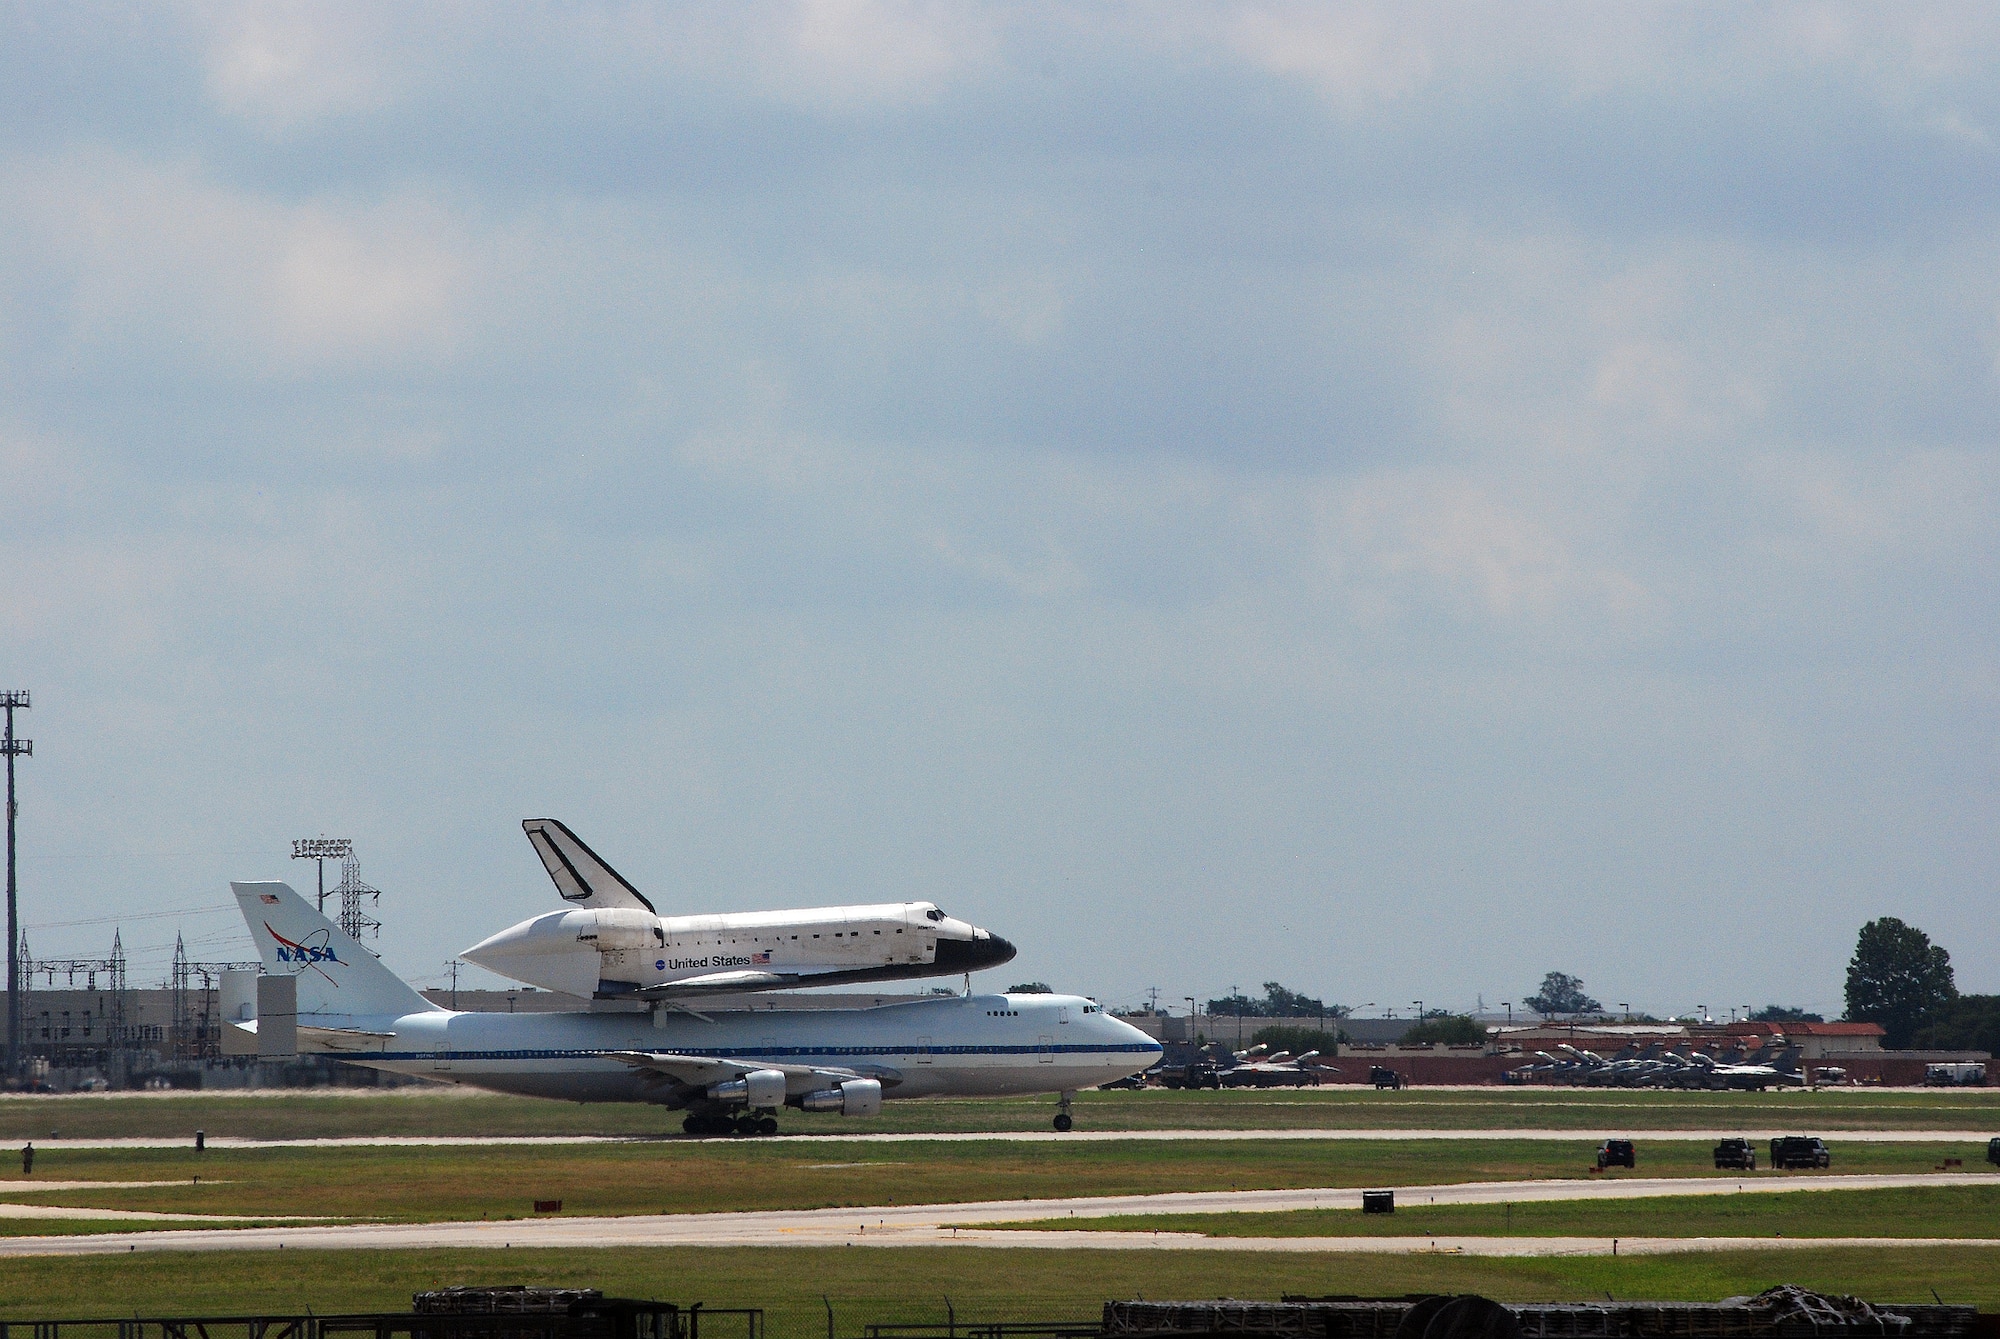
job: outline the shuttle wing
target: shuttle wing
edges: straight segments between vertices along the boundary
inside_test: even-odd
[[[783,988],[798,985],[811,979],[796,973],[785,973],[751,970],[732,970],[705,974],[643,989],[638,994],[641,998],[662,999],[682,995],[711,994]]]
[[[715,972],[624,992],[614,997],[623,999],[671,1001],[690,997],[780,989],[806,988],[900,980],[931,973],[895,965],[858,968],[833,968],[819,971],[781,972],[738,970]]]

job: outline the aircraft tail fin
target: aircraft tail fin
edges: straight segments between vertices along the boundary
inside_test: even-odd
[[[523,829],[543,862],[560,896],[569,903],[593,909],[610,907],[656,911],[652,904],[557,819],[523,819]]]
[[[365,949],[282,882],[232,882],[231,886],[268,974],[294,976],[297,983],[297,1008],[299,1015],[395,1016],[439,1010]]]

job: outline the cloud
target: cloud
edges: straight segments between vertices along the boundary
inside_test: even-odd
[[[268,4],[204,5],[190,15],[207,29],[204,62],[207,89],[218,106],[270,136],[281,137],[304,123],[335,116],[380,113],[396,102],[398,41],[386,6],[364,4],[328,6],[301,0],[278,0]]]
[[[1721,16],[1592,7],[999,7],[845,3],[683,8],[198,7],[127,22],[14,15],[0,45],[0,444],[7,645],[39,705],[37,839],[100,852],[120,833],[193,833],[207,887],[303,831],[352,829],[424,969],[493,926],[497,889],[532,910],[546,894],[511,825],[528,809],[572,814],[690,907],[936,893],[1042,954],[1022,970],[1119,996],[1165,973],[1206,994],[1256,970],[1337,999],[1431,995],[1441,941],[1466,991],[1512,992],[1552,918],[1616,898],[1633,923],[1566,939],[1564,968],[1666,1006],[1759,983],[1794,999],[1827,995],[1856,916],[1908,913],[1971,964],[2000,954],[1976,910],[1996,852],[1989,763],[2000,390],[1994,21],[1978,10],[1775,6]],[[1775,965],[1753,942],[1681,963],[1657,953],[1691,913],[1756,921],[1806,903],[1826,930]],[[1253,910],[1192,953],[1184,933],[1221,900]],[[80,873],[33,896],[135,898]],[[1352,935],[1353,909],[1430,935]],[[1078,940],[1073,908],[1087,902],[1118,942]]]
[[[468,266],[461,233],[447,210],[415,193],[379,201],[320,200],[293,202],[216,183],[191,164],[151,164],[99,152],[57,160],[16,160],[0,180],[0,206],[15,237],[54,272],[37,275],[37,286],[61,293],[60,307],[49,311],[74,355],[91,348],[224,365],[258,374],[285,375],[359,363],[442,362],[452,349]],[[10,303],[18,317],[27,304]]]

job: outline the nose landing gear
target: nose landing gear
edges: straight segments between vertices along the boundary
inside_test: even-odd
[[[1053,1127],[1058,1132],[1068,1132],[1072,1129],[1073,1121],[1070,1112],[1074,1092],[1066,1091],[1059,1094],[1058,1112],[1053,1121]]]

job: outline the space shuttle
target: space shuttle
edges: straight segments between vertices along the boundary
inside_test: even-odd
[[[888,903],[756,912],[666,916],[562,823],[547,818],[523,820],[523,828],[568,908],[527,919],[466,949],[460,957],[519,982],[585,998],[665,1002],[685,998],[778,989],[856,984],[962,974],[1006,963],[1017,953],[1010,941],[946,914],[931,902]]]

